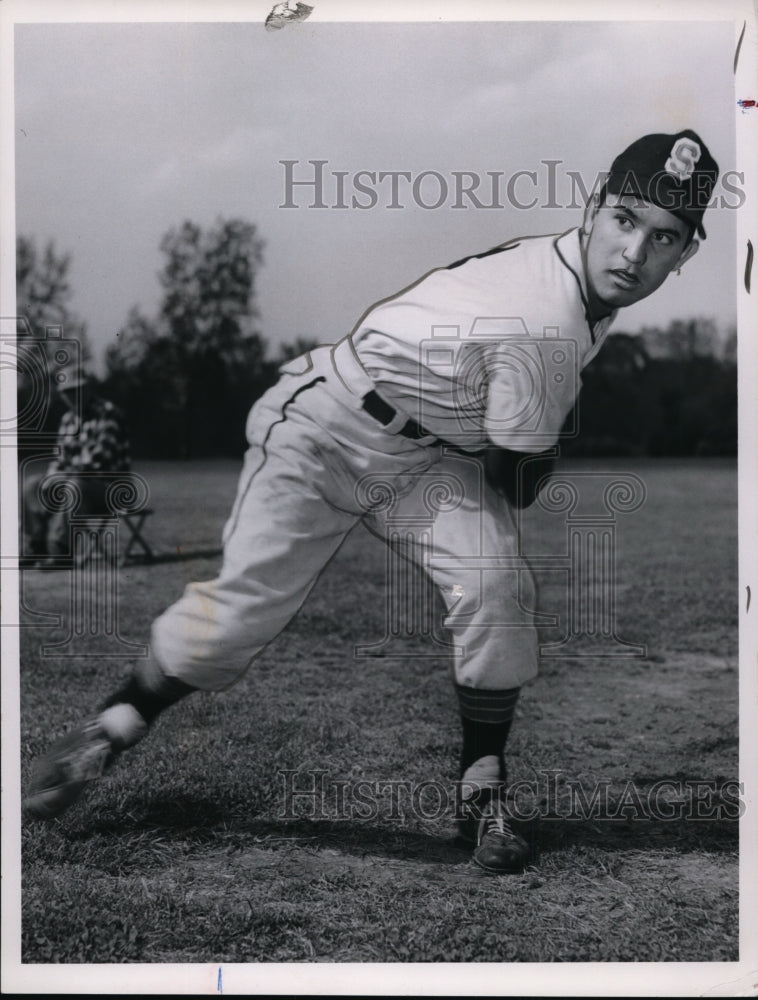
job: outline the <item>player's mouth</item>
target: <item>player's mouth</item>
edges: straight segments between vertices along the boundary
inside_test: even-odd
[[[610,272],[617,287],[627,290],[639,288],[641,283],[639,276],[625,269],[612,269]]]

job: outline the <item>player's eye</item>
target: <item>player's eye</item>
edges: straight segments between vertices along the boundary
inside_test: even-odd
[[[654,238],[656,242],[660,245],[665,246],[673,246],[673,240],[670,234],[661,232],[655,234]]]
[[[628,216],[619,214],[615,217],[621,229],[628,229],[632,227],[632,220]]]

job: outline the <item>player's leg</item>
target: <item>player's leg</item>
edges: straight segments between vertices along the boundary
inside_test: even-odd
[[[47,531],[50,512],[44,508],[38,488],[45,477],[45,470],[35,470],[31,463],[22,463],[19,469],[19,475],[21,479],[21,488],[22,544],[20,552],[22,556],[34,557],[47,555]]]
[[[47,548],[50,556],[72,556],[72,541],[71,534],[72,518],[102,518],[107,515],[106,492],[109,484],[107,478],[97,471],[58,474],[54,487],[48,491],[47,503],[51,509],[48,525]],[[72,507],[59,503],[59,499],[67,500],[73,497],[75,501]]]
[[[504,800],[507,780],[506,749],[521,686],[536,675],[538,667],[537,633],[532,620],[536,602],[533,576],[527,563],[519,554],[517,523],[513,509],[487,485],[477,459],[460,456],[450,461],[466,485],[467,501],[458,510],[440,513],[435,522],[431,572],[449,611],[446,623],[462,653],[454,658],[455,685],[462,724],[462,750],[460,763],[461,833],[475,843],[473,860],[486,871],[494,873],[520,872],[530,859],[529,847],[511,823]]]
[[[114,755],[138,742],[159,713],[195,690],[223,690],[244,675],[254,657],[275,637],[299,609],[319,574],[361,514],[335,501],[322,430],[293,404],[299,394],[314,389],[307,380],[287,379],[256,404],[248,425],[250,443],[232,513],[224,530],[224,558],[218,578],[188,586],[182,597],[153,623],[150,659],[141,662],[127,683],[107,698],[101,711],[56,745],[38,765],[25,805],[29,814],[46,819],[70,805],[92,779],[98,777]]]
[[[464,821],[461,830],[476,837],[475,861],[489,871],[519,871],[529,859],[528,846],[511,826],[504,812],[503,794],[506,780],[505,751],[521,686],[537,673],[537,639],[530,612],[534,609],[534,585],[530,569],[518,553],[517,527],[511,507],[486,485],[478,458],[449,452],[391,512],[391,516],[406,524],[423,523],[419,532],[404,531],[406,555],[431,575],[449,611],[445,621],[458,651],[454,657],[454,677],[462,724],[462,748],[459,774]],[[387,536],[387,521],[378,527]]]

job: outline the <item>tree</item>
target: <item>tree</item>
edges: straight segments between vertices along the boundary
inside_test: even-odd
[[[170,457],[178,454],[183,436],[183,413],[187,396],[187,382],[182,362],[172,341],[165,334],[161,335],[152,321],[143,316],[136,306],[129,311],[125,325],[118,331],[115,342],[106,351],[106,387],[108,395],[117,402],[127,415],[133,453],[156,457]]]
[[[736,364],[728,357],[719,358],[712,353],[718,342],[715,323],[709,320],[673,321],[666,331],[648,329],[638,336],[621,333],[612,334],[599,353],[582,372],[583,389],[579,403],[580,435],[561,444],[564,454],[625,455],[725,455],[737,453],[737,395]]]
[[[135,451],[157,456],[180,455],[185,457],[213,454],[237,454],[244,448],[244,418],[252,402],[274,381],[273,366],[265,361],[265,343],[256,329],[255,280],[263,260],[263,245],[253,224],[240,219],[220,220],[208,232],[189,220],[167,233],[159,244],[166,260],[158,277],[165,293],[155,320],[149,320],[133,307],[106,359],[111,389],[131,416]]]
[[[57,253],[53,240],[48,242],[43,251],[39,252],[32,238],[20,234],[16,241],[17,345],[17,408],[19,433],[18,452],[19,460],[34,453],[36,446],[23,438],[27,431],[54,435],[65,408],[56,390],[55,376],[65,367],[79,361],[85,364],[92,358],[85,325],[70,309],[71,290],[68,279],[71,255]],[[65,341],[76,341],[76,350],[68,350]],[[55,329],[58,336],[55,341],[47,338]]]
[[[263,245],[253,224],[240,219],[220,220],[207,232],[188,220],[179,229],[169,231],[160,243],[167,260],[159,277],[164,290],[160,319],[175,350],[185,383],[183,455],[204,454],[231,450],[233,440],[239,442],[236,424],[240,422],[239,403],[244,400],[243,413],[266,382],[264,360],[265,346],[255,327],[258,312],[255,302],[255,279],[263,260]]]
[[[168,335],[190,355],[199,357],[208,352],[218,356],[228,363],[238,360],[247,340],[255,336],[254,320],[259,315],[254,299],[256,274],[263,261],[263,242],[256,236],[256,226],[243,220],[234,219],[220,222],[206,234],[194,223],[186,222],[177,230],[172,230],[162,239],[161,248],[167,258],[159,279],[165,291],[160,316],[167,325]]]
[[[685,320],[673,319],[665,330],[657,327],[644,327],[640,336],[651,358],[669,358],[681,361],[688,361],[695,357],[712,356],[718,352],[719,340],[718,329],[714,319],[706,317],[698,317]]]
[[[649,358],[642,338],[618,331],[610,335],[598,354],[582,372],[583,387],[578,406],[580,430],[579,438],[567,440],[563,449],[566,454],[640,454],[645,452],[649,423],[653,410],[644,393],[644,380]]]
[[[110,375],[124,375],[133,370],[142,362],[150,346],[158,336],[154,323],[142,315],[138,307],[134,306],[129,310],[126,322],[117,333],[115,343],[107,346],[105,356],[106,369]]]
[[[60,327],[65,338],[79,340],[82,360],[88,360],[91,356],[85,323],[69,309],[71,290],[68,277],[71,261],[71,254],[58,254],[53,241],[48,241],[43,251],[39,252],[33,239],[21,234],[17,239],[16,250],[16,285],[18,325],[18,335],[44,338],[48,327]]]

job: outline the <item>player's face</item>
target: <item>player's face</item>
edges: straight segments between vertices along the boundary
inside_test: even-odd
[[[686,223],[659,206],[634,197],[608,194],[604,204],[591,210],[585,222],[585,231],[590,231],[586,245],[586,274],[591,301],[611,309],[629,306],[654,292],[672,271],[677,269],[698,250],[698,242],[695,238],[687,245],[689,230]]]

